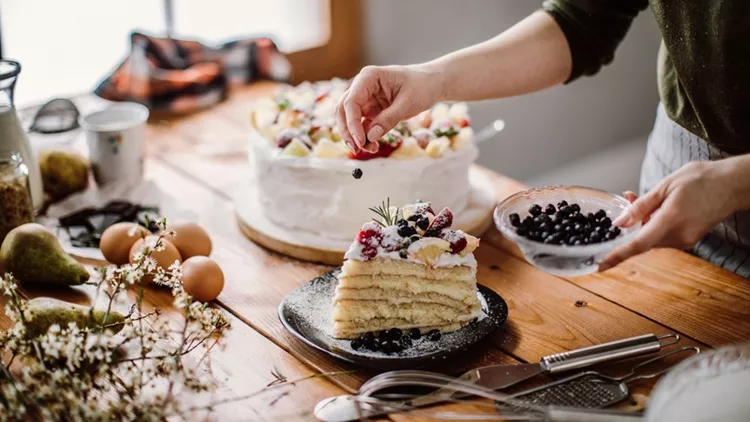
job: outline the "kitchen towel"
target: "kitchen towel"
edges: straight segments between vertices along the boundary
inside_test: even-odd
[[[154,37],[135,31],[131,36],[131,51],[121,64],[97,86],[94,93],[103,98],[114,101],[134,101],[144,104],[154,112],[184,114],[209,107],[225,99],[231,86],[247,84],[260,79],[266,79],[287,82],[291,73],[291,67],[283,54],[279,52],[273,41],[268,38],[257,38],[232,41],[213,47],[191,40]]]

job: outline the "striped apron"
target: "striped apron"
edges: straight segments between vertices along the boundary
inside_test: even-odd
[[[640,194],[642,195],[657,185],[660,180],[689,162],[694,161],[718,160],[732,156],[693,134],[680,126],[668,117],[661,103],[657,109],[657,114],[654,127],[650,135],[642,168],[640,183]],[[714,264],[736,273],[746,278],[750,278],[750,212],[740,212],[731,216],[715,227],[699,242],[692,249],[692,253]]]

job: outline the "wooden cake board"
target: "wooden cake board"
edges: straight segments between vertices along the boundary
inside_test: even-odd
[[[239,227],[244,235],[254,242],[275,252],[298,259],[311,262],[337,266],[343,263],[345,253],[351,244],[351,240],[324,239],[315,234],[289,230],[278,225],[266,217],[261,210],[255,185],[248,185],[235,196],[235,211]],[[496,203],[494,189],[488,177],[479,170],[472,168],[470,172],[470,195],[468,207],[455,217],[453,227],[479,237],[493,224],[493,213]]]

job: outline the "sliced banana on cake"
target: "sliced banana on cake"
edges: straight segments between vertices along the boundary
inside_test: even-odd
[[[289,143],[282,151],[282,155],[286,156],[297,157],[307,157],[310,155],[310,151],[308,147],[300,140],[297,138],[293,138]]]
[[[348,158],[349,149],[341,142],[334,142],[327,138],[321,138],[312,150],[312,155],[319,158],[342,159]]]

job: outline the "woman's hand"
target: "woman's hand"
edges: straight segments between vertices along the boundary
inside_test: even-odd
[[[343,140],[355,154],[361,148],[373,153],[378,149],[378,140],[401,120],[411,117],[427,109],[438,101],[441,90],[438,72],[430,70],[427,66],[417,65],[413,66],[387,66],[381,67],[369,66],[362,69],[336,107],[336,118]]]
[[[712,162],[691,162],[665,178],[649,192],[640,198],[631,192],[626,192],[626,198],[632,202],[628,210],[613,223],[623,228],[629,227],[639,222],[644,222],[644,226],[633,240],[610,253],[599,266],[600,272],[612,267],[626,259],[655,247],[673,247],[683,249],[692,247],[710,230],[726,218],[741,208],[738,198],[743,183],[737,181],[736,165],[730,159]]]

